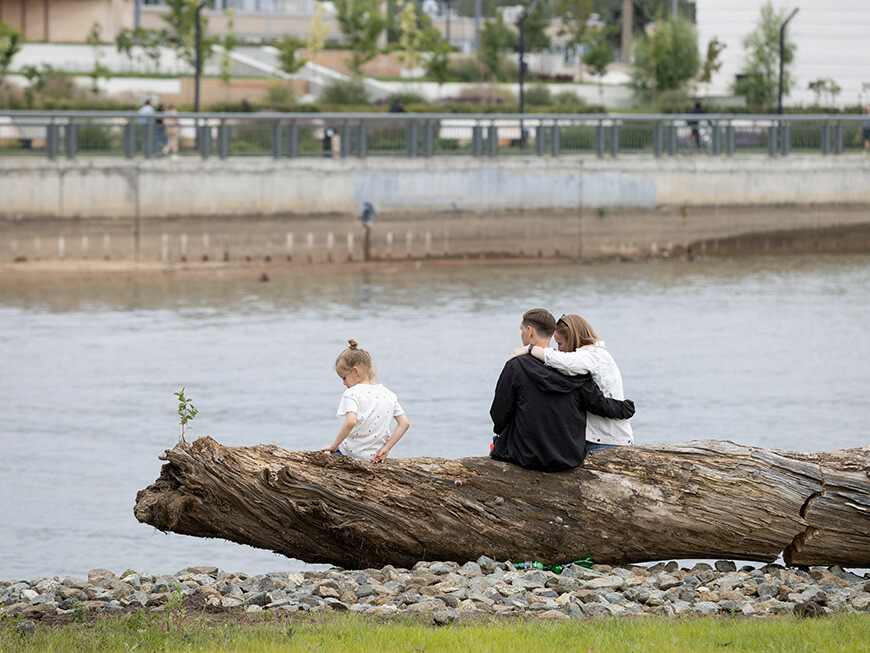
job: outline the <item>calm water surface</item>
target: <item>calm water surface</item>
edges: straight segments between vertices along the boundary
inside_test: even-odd
[[[91,567],[169,572],[201,563],[249,573],[301,569],[303,563],[228,542],[163,534],[134,520],[134,495],[159,475],[158,453],[178,440],[175,392],[184,385],[199,410],[191,435],[209,435],[226,445],[276,444],[293,450],[328,446],[340,424],[334,415],[343,386],[331,366],[349,336],[373,353],[382,381],[397,393],[413,424],[394,455],[459,457],[486,454],[491,428],[488,413],[494,385],[507,354],[519,344],[519,316],[528,308],[543,306],[555,313],[578,312],[589,319],[620,365],[627,396],[635,400],[639,411],[632,422],[638,444],[717,438],[766,447],[815,451],[868,444],[870,337],[870,257],[815,257],[809,256],[643,264],[403,270],[347,273],[309,272],[270,281],[177,279],[26,286],[0,289],[0,479],[0,578],[63,574],[84,576]]]

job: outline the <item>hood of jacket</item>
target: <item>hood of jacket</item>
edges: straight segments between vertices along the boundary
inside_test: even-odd
[[[573,392],[589,379],[589,374],[571,376],[565,375],[548,367],[541,361],[530,355],[523,355],[513,359],[520,367],[532,383],[543,392],[565,394]]]

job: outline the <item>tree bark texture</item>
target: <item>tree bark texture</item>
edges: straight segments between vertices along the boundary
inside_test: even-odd
[[[420,560],[453,560],[461,563],[485,555],[498,560],[540,560],[551,564],[591,556],[596,563],[619,564],[681,558],[731,558],[772,562],[782,553],[786,564],[870,567],[870,446],[820,453],[797,453],[737,445],[727,441],[695,441],[682,444],[623,447],[591,453],[580,467],[560,473],[541,473],[485,458],[404,458],[373,464],[325,453],[288,451],[275,446],[224,447],[207,436],[168,451],[158,481],[136,494],[135,518],[159,529],[193,536],[221,538],[273,551],[311,563],[328,563],[347,568],[366,568],[394,564],[408,567]]]

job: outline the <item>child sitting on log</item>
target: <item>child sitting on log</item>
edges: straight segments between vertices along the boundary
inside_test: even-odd
[[[348,347],[338,356],[334,369],[347,388],[342,396],[337,414],[345,420],[333,444],[320,450],[376,463],[384,461],[392,448],[408,430],[410,424],[394,393],[376,381],[370,354],[358,347],[358,343],[351,339]],[[391,418],[395,418],[396,425],[391,434],[390,430]]]

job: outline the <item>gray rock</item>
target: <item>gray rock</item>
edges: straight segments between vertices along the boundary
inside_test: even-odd
[[[530,570],[514,579],[511,584],[516,587],[531,588],[543,588],[546,586],[547,576],[545,572],[538,570]]]
[[[473,562],[469,561],[462,566],[458,571],[459,574],[468,578],[472,578],[480,576],[483,572],[481,566],[477,562]]]
[[[444,602],[447,607],[452,608],[457,608],[460,602],[460,598],[455,594],[451,593],[449,594],[442,594],[437,596],[437,598]]]
[[[324,598],[339,598],[341,591],[339,584],[331,579],[320,583],[315,586],[313,591],[314,595]]]
[[[585,616],[590,617],[603,617],[611,615],[611,611],[603,604],[595,602],[597,603],[586,603],[579,606],[582,610]]]
[[[448,574],[454,571],[455,567],[447,563],[441,562],[435,562],[430,565],[429,570],[433,575],[439,576]]]
[[[574,603],[568,603],[564,608],[565,613],[570,617],[574,618],[586,616],[584,610],[578,604]]]
[[[560,575],[555,580],[555,589],[558,589],[561,593],[578,591],[581,587],[581,581],[576,578],[567,577]],[[548,581],[547,585],[550,586],[550,582]]]
[[[496,568],[498,564],[496,561],[486,556],[482,556],[476,560],[476,564],[480,567],[482,572],[486,574],[492,573]]]
[[[688,576],[682,580],[682,585],[690,589],[695,589],[701,585],[701,581],[695,576]]]
[[[473,601],[477,603],[482,603],[488,606],[492,606],[494,602],[492,599],[485,595],[481,592],[476,590],[469,590],[468,593],[468,599]]]
[[[714,565],[716,570],[722,572],[736,572],[737,569],[734,561],[720,560],[716,561]]]
[[[602,593],[601,598],[605,601],[612,604],[621,604],[627,599],[623,594],[615,592],[607,592],[603,594]]]
[[[53,594],[46,595],[41,595],[32,601],[30,605],[41,609],[45,612],[54,612],[59,606],[59,602]]]
[[[29,620],[23,620],[16,625],[16,629],[17,633],[23,637],[29,637],[35,634],[36,626],[34,622]]]
[[[579,601],[583,603],[590,603],[598,601],[598,596],[596,592],[592,590],[585,589],[581,589],[572,593],[573,596]]]
[[[150,598],[148,594],[140,590],[134,592],[125,598],[125,602],[124,605],[130,605],[134,603],[144,606],[148,603],[149,599]]]
[[[432,614],[433,621],[436,625],[441,626],[449,625],[451,623],[458,617],[459,612],[451,607],[448,607],[443,609],[437,610]]]
[[[625,585],[626,581],[620,577],[611,575],[582,581],[582,585],[583,589],[601,590],[605,589],[618,590],[622,589]]]
[[[654,586],[663,591],[681,585],[681,581],[671,574],[657,574],[653,579]]]
[[[113,581],[117,579],[114,573],[108,570],[100,568],[96,568],[88,571],[88,582],[92,585],[97,585],[102,582],[109,581]]]
[[[641,603],[646,603],[650,596],[652,588],[646,584],[627,588],[623,591],[623,594],[627,600],[633,601]]]
[[[412,613],[431,612],[447,608],[446,607],[443,602],[433,599],[428,599],[406,606],[405,610]]]
[[[540,619],[559,620],[563,620],[569,618],[566,614],[557,609],[551,609],[546,611],[539,614],[538,616]]]
[[[229,596],[224,596],[220,603],[222,607],[227,608],[235,607],[243,605],[244,603],[241,599]]]
[[[866,611],[870,612],[870,594],[862,594],[852,598],[850,602],[852,608],[857,611]]]
[[[371,596],[376,592],[372,586],[368,584],[364,584],[357,587],[355,591],[356,596],[360,598]]]
[[[825,615],[827,611],[825,607],[813,601],[808,601],[803,603],[799,603],[795,605],[793,611],[796,616],[806,618],[820,617]]]
[[[696,603],[692,607],[693,611],[704,616],[710,616],[718,614],[721,608],[715,603],[708,601],[701,601]]]
[[[263,607],[268,603],[267,592],[263,591],[261,592],[257,592],[248,597],[244,601],[244,606],[256,606]]]
[[[223,596],[235,598],[239,599],[243,598],[244,594],[240,587],[238,585],[230,583],[225,586],[221,592]]]
[[[324,606],[334,611],[340,612],[344,612],[348,611],[348,606],[339,600],[331,597],[329,597],[324,599]]]
[[[533,594],[547,598],[551,598],[555,599],[561,594],[549,588],[533,588]]]
[[[414,604],[426,600],[427,597],[421,596],[423,595],[412,593],[402,595],[401,599],[403,603],[408,604]]]

